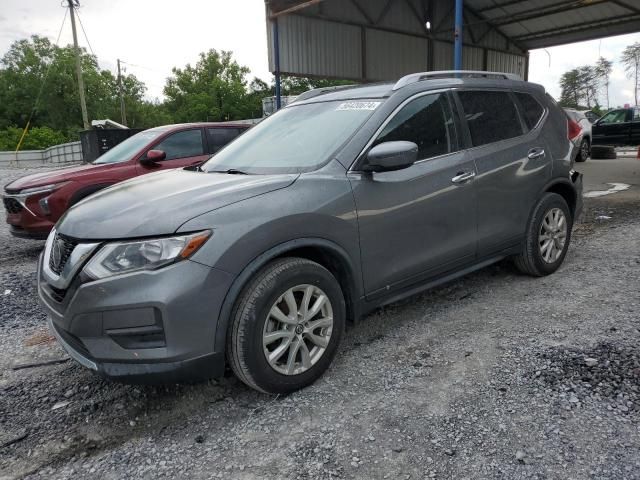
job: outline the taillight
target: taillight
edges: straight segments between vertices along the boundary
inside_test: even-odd
[[[582,130],[581,126],[575,121],[569,118],[568,119],[568,138],[569,140],[573,140],[580,135],[580,134]]]

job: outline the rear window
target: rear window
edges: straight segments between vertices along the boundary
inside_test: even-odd
[[[491,91],[461,91],[457,93],[461,101],[467,123],[471,136],[473,146],[480,146],[516,137],[523,134],[522,126],[514,103],[507,92]]]
[[[541,119],[544,113],[544,108],[540,104],[533,96],[529,94],[516,92],[515,95],[522,107],[522,115],[526,124],[529,129],[535,128]],[[575,114],[576,112],[571,112]]]

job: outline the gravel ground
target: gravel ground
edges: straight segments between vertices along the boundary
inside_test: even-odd
[[[107,382],[69,361],[55,365],[14,370],[15,365],[67,358],[48,334],[34,291],[35,260],[43,243],[11,240],[4,226],[0,228],[0,462],[0,478],[80,479],[161,478],[315,479],[364,478],[629,479],[640,478],[640,248],[640,189],[636,185],[626,192],[587,201],[584,223],[578,225],[564,266],[552,276],[540,280],[519,275],[507,261],[445,286],[375,312],[348,330],[334,365],[317,384],[284,398],[255,394],[231,376],[202,384],[161,387],[130,386]],[[0,171],[2,184],[25,171]]]

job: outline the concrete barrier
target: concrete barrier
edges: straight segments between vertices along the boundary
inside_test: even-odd
[[[16,152],[6,151],[0,152],[0,167],[14,166],[15,167],[52,166],[83,162],[83,158],[82,154],[81,143],[77,141],[54,146],[44,150],[29,150]]]

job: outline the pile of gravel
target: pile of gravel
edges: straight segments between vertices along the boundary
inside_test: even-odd
[[[541,354],[543,366],[531,374],[530,378],[540,386],[550,391],[573,406],[590,403],[607,403],[606,409],[618,414],[627,415],[640,413],[640,349],[636,346],[613,345],[608,343],[601,343],[594,348],[585,351],[573,348],[552,349]]]
[[[21,328],[31,326],[43,326],[46,322],[46,316],[43,309],[39,306],[36,293],[36,276],[35,272],[28,272],[30,273],[10,271],[0,275],[0,327],[8,329]]]

